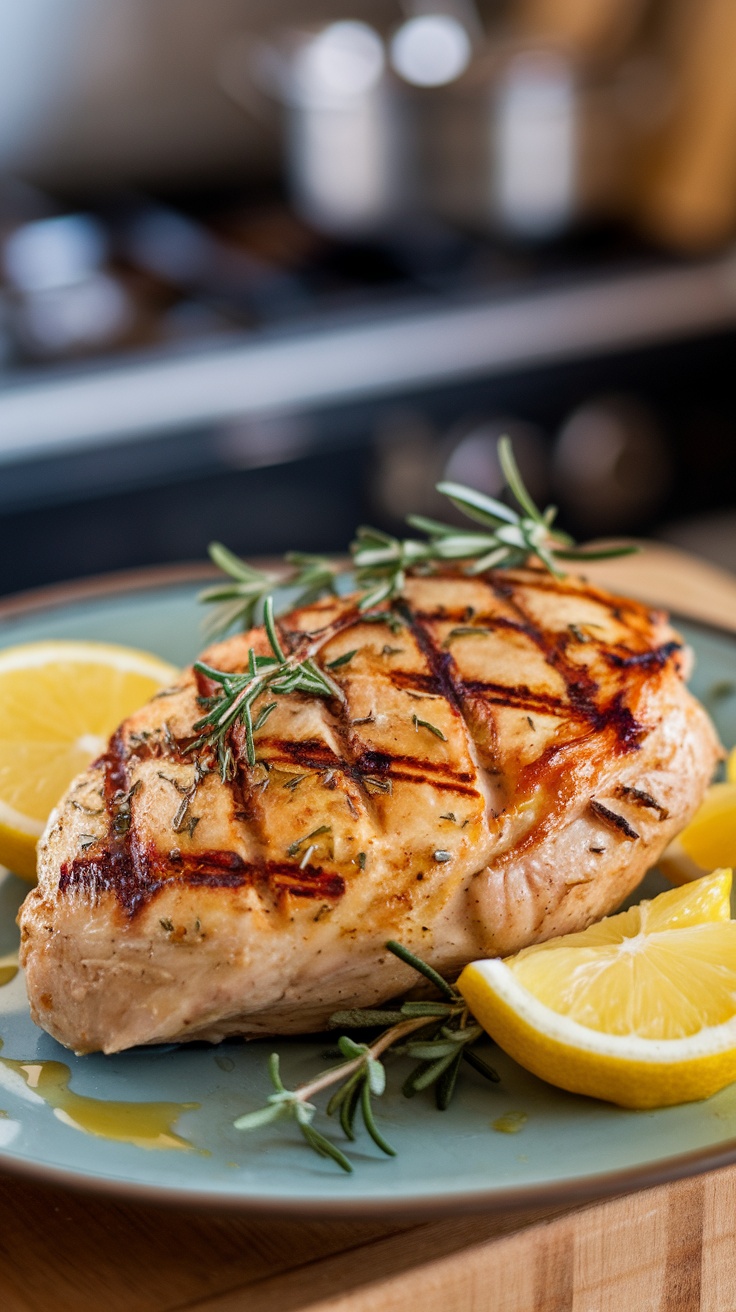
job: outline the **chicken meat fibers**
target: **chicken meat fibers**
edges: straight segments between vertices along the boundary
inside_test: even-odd
[[[472,959],[502,954],[583,927],[617,907],[694,813],[712,776],[720,750],[713,726],[685,685],[689,654],[661,614],[573,579],[524,568],[472,579],[458,574],[408,579],[401,603],[364,615],[353,597],[322,600],[284,616],[277,627],[284,652],[307,651],[334,686],[334,695],[265,690],[253,706],[253,736],[239,717],[218,745],[198,725],[222,687],[202,670],[186,669],[178,684],[131,716],[111,739],[107,752],[74,781],[52,816],[39,846],[38,883],[21,910],[22,951],[33,1020],[75,1052],[112,1051],[167,1041],[319,1031],[335,1010],[381,1003],[415,984],[415,974],[384,948],[388,939],[398,940],[450,978]],[[211,647],[203,659],[217,671],[246,671],[272,648],[259,628]]]

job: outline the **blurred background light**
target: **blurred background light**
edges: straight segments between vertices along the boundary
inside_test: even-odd
[[[87,214],[70,214],[23,224],[7,238],[3,253],[3,267],[9,285],[15,291],[17,331],[26,348],[35,355],[51,357],[80,349],[101,349],[120,337],[133,322],[134,310],[123,285],[103,269],[108,250],[108,241],[103,227],[98,220]]]
[[[650,409],[633,397],[599,397],[575,410],[562,427],[554,452],[554,470],[557,494],[588,532],[601,534],[625,531],[647,514],[652,514],[664,503],[672,480],[670,461],[657,420]]]
[[[365,22],[347,21],[330,25],[299,43],[292,62],[294,94],[288,97],[287,128],[287,170],[296,205],[308,220],[330,233],[371,231],[397,207],[399,129],[394,117],[392,99],[382,84],[385,63],[383,43],[377,33]]]
[[[469,34],[461,22],[451,15],[439,13],[421,15],[408,20],[393,35],[390,46],[391,63],[395,71],[408,83],[422,87],[438,87],[449,83],[461,76],[469,65],[472,49]]]
[[[566,60],[549,52],[533,52],[520,55],[510,61],[505,70],[499,87],[494,128],[497,165],[498,209],[503,223],[512,232],[537,239],[552,237],[565,229],[575,211],[577,132],[576,95],[572,68]]]
[[[732,383],[736,328],[736,5],[719,0],[238,0],[0,0],[0,588],[7,591],[75,574],[202,556],[212,535],[247,553],[344,548],[355,522],[368,519],[396,532],[408,511],[447,515],[434,486],[443,475],[501,492],[495,440],[508,430],[535,496],[560,502],[562,522],[575,534],[663,534],[730,563],[736,512],[736,398]]]
[[[297,88],[310,103],[323,97],[330,103],[344,101],[363,96],[376,86],[384,70],[384,50],[380,37],[368,24],[356,21],[342,21],[330,25],[314,36],[305,40],[294,61],[294,71]]]
[[[89,215],[69,214],[25,224],[12,233],[6,241],[3,253],[4,272],[12,285],[21,291],[32,292],[68,285],[86,277],[101,266],[107,253],[107,242],[102,224]]]

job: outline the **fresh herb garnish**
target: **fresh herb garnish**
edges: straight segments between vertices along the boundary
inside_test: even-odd
[[[216,605],[206,627],[211,637],[225,633],[237,624],[246,630],[255,624],[261,607],[277,587],[284,586],[296,587],[302,590],[293,604],[297,606],[308,604],[324,593],[335,593],[335,577],[339,571],[339,564],[320,556],[291,552],[285,558],[290,570],[272,573],[255,569],[237,556],[221,543],[215,542],[209,546],[210,558],[232,581],[223,581],[202,591],[199,596],[200,602]]]
[[[383,778],[376,776],[362,775],[362,785],[367,788],[369,792],[385,793],[391,794],[393,790],[393,784],[390,778]]]
[[[407,572],[433,573],[435,566],[466,560],[465,573],[473,577],[499,567],[520,567],[535,557],[557,578],[563,574],[559,563],[566,561],[587,561],[629,554],[638,548],[626,545],[596,549],[579,548],[568,535],[552,527],[557,513],[556,507],[550,505],[542,512],[537,508],[523,482],[508,437],[502,437],[498,444],[499,459],[509,489],[520,508],[520,512],[491,497],[459,484],[445,481],[437,485],[437,490],[448,497],[456,508],[480,525],[480,530],[470,531],[420,516],[408,516],[408,524],[427,535],[427,540],[398,539],[373,528],[360,528],[351,549],[356,584],[367,589],[358,604],[361,610],[367,610],[402,594]]]
[[[287,850],[287,854],[291,857],[296,856],[304,844],[307,843],[314,838],[331,832],[331,825],[323,824],[303,837],[291,843]]]
[[[347,652],[335,659],[326,663],[326,668],[333,670],[337,669],[350,662],[357,653],[358,649],[354,649]]]
[[[189,809],[191,804],[203,779],[209,771],[207,764],[201,757],[196,757],[194,764],[194,775],[191,784],[186,785],[161,771],[157,772],[159,778],[172,785],[181,796],[181,800],[171,820],[171,827],[174,832],[178,833],[186,831],[191,837],[201,817],[190,816]]]
[[[362,593],[357,604],[366,622],[386,623],[395,634],[402,626],[403,620],[392,610],[373,615],[365,613],[401,595],[408,573],[430,574],[448,564],[465,562],[464,573],[473,577],[499,567],[519,567],[536,558],[557,578],[564,572],[560,567],[566,561],[583,562],[629,554],[637,550],[633,544],[589,549],[577,546],[569,536],[552,526],[558,512],[553,505],[539,511],[521,478],[508,437],[502,437],[498,444],[499,458],[509,489],[519,508],[513,509],[498,500],[455,482],[442,482],[436,486],[466,516],[480,526],[472,531],[416,515],[409,516],[408,523],[426,537],[400,539],[372,527],[360,527],[350,548],[356,586]],[[325,593],[335,595],[340,562],[319,556],[291,553],[285,557],[287,568],[274,573],[254,569],[221,544],[210,545],[210,556],[228,578],[201,592],[199,600],[217,606],[207,626],[211,634],[222,634],[237,624],[247,629],[255,625],[262,606],[278,586],[302,589],[293,605],[307,605]],[[484,632],[483,629],[454,630],[449,636]]]
[[[309,642],[297,652],[285,653],[276,630],[271,597],[267,597],[264,606],[264,624],[272,654],[259,656],[252,647],[248,651],[248,669],[242,673],[220,671],[200,661],[194,663],[194,670],[218,685],[221,691],[212,697],[200,698],[200,704],[206,707],[206,714],[193,725],[198,737],[188,748],[189,752],[198,751],[205,746],[216,749],[222,780],[232,776],[234,765],[228,733],[239,720],[244,725],[246,738],[246,756],[251,768],[256,763],[254,734],[274,708],[275,701],[263,708],[254,723],[252,706],[263,692],[278,695],[300,691],[314,696],[344,700],[343,692],[316,663],[313,657],[330,635]]]
[[[143,782],[138,778],[128,791],[119,790],[113,797],[114,816],[112,822],[112,828],[116,837],[124,837],[130,829],[132,817],[131,812],[132,799],[140,789]]]
[[[413,714],[412,719],[416,732],[421,727],[426,729],[439,739],[445,742],[447,741],[445,734],[436,726],[432,723]]]
[[[462,995],[437,972],[403,946],[392,941],[386,944],[387,949],[430,981],[440,992],[442,1000],[407,1002],[396,1008],[358,1009],[335,1013],[330,1020],[331,1028],[358,1029],[382,1028],[383,1032],[371,1043],[360,1043],[343,1034],[336,1045],[344,1060],[294,1090],[287,1090],[281,1079],[278,1053],[270,1055],[269,1074],[275,1090],[264,1107],[239,1117],[234,1123],[236,1129],[254,1130],[284,1118],[295,1120],[309,1147],[321,1156],[333,1159],[346,1173],[354,1167],[341,1149],[312,1126],[317,1109],[311,1099],[330,1086],[338,1085],[326,1108],[327,1116],[336,1114],[347,1140],[354,1141],[358,1112],[371,1138],[385,1155],[396,1155],[376,1125],[372,1099],[382,1095],[386,1086],[386,1071],[381,1059],[389,1050],[419,1061],[401,1088],[407,1098],[433,1086],[437,1108],[444,1111],[452,1097],[463,1058],[490,1081],[499,1082],[499,1075],[469,1048],[483,1033],[471,1016]]]
[[[479,626],[459,626],[449,631],[443,643],[443,648],[447,649],[454,639],[462,637],[488,637],[490,630]]]

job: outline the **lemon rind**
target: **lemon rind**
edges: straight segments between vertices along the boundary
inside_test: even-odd
[[[554,1044],[622,1062],[639,1062],[656,1066],[667,1066],[729,1051],[736,1048],[736,1015],[720,1025],[704,1027],[695,1034],[675,1039],[649,1039],[636,1035],[613,1035],[587,1027],[547,1006],[515,979],[512,970],[500,959],[489,959],[469,964],[463,973],[476,972],[491,989],[494,995],[525,1025],[543,1038],[546,1044]]]
[[[0,652],[0,674],[19,669],[36,668],[53,663],[58,660],[69,660],[88,664],[99,663],[125,672],[158,678],[165,673],[175,679],[180,671],[168,661],[135,648],[129,648],[95,641],[69,640],[49,640],[12,647]]]

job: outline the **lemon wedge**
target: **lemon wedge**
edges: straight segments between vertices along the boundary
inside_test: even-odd
[[[514,957],[475,962],[464,969],[457,984],[475,1018],[511,1057],[552,1085],[634,1108],[650,1108],[706,1098],[736,1079],[736,921],[730,920],[731,871],[724,870],[681,888],[675,888],[588,928],[521,951]]]
[[[177,677],[177,669],[153,655],[132,649],[94,642],[48,641],[0,650],[0,862],[32,881],[35,877],[36,845],[49,814],[75,775],[105,750],[107,739],[122,720]]]

